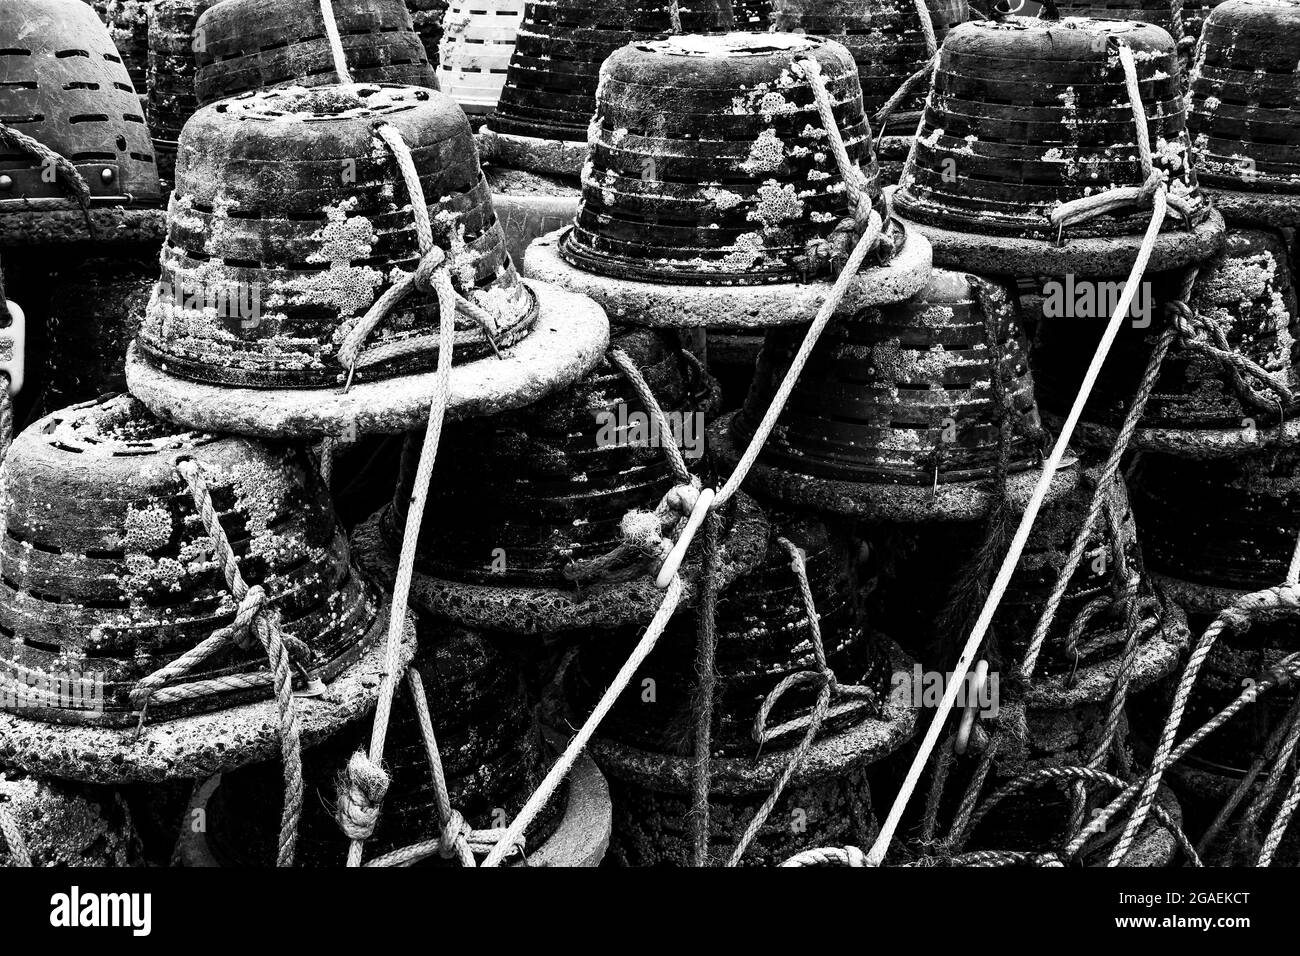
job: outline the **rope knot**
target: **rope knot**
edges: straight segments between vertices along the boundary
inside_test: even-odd
[[[446,860],[458,856],[457,843],[463,837],[467,837],[471,830],[460,812],[453,808],[450,813],[440,835],[439,855]]]
[[[233,640],[239,649],[246,650],[253,645],[254,635],[253,628],[255,618],[265,610],[267,599],[266,593],[261,585],[254,585],[249,587],[238,603],[232,633]]]
[[[346,836],[351,840],[366,841],[372,836],[379,817],[381,806],[390,784],[389,775],[363,752],[357,751],[350,758],[346,770],[339,780],[335,818]]]
[[[421,259],[415,271],[413,280],[416,290],[431,295],[434,291],[434,280],[436,272],[445,267],[447,261],[445,252],[439,246],[434,246]]]
[[[1152,168],[1148,176],[1138,191],[1136,202],[1141,205],[1149,205],[1153,203],[1156,192],[1164,185],[1164,173],[1158,168]]]

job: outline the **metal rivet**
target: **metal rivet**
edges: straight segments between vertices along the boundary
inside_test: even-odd
[[[101,172],[100,177],[102,182],[109,185],[114,179],[115,173],[111,168],[104,168]]]
[[[10,190],[13,185],[13,181],[11,177],[7,175],[0,175],[0,190]]]

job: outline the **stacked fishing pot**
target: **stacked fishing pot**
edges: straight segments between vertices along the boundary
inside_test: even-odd
[[[127,395],[76,405],[40,420],[16,438],[0,471],[5,577],[0,609],[5,643],[0,680],[0,763],[28,772],[94,785],[155,784],[204,776],[275,757],[285,745],[282,708],[295,701],[297,741],[314,744],[364,714],[375,703],[386,614],[374,587],[358,575],[307,448],[194,432],[158,419]],[[286,635],[274,673],[253,634],[263,629]],[[237,623],[247,612],[253,619],[252,630]]]
[[[54,277],[90,275],[89,259],[112,259],[136,263],[155,254],[165,223],[158,169],[137,89],[109,32],[88,4],[72,0],[25,0],[9,5],[0,21],[0,226],[0,246],[8,298],[21,305],[21,312],[3,316],[5,346],[18,346],[1,360],[19,427],[53,406],[41,396],[59,375],[70,371],[68,362],[55,353],[60,339],[99,335],[79,306],[68,311],[65,297],[59,328],[51,313],[56,293],[66,290]],[[102,290],[125,296],[130,282],[99,270],[95,281]],[[115,314],[108,323],[124,331],[129,322]]]
[[[11,6],[0,31],[0,119],[6,126],[0,158],[0,247],[86,241],[98,237],[118,243],[149,240],[158,235],[160,187],[152,148],[137,92],[106,29],[88,5],[72,0],[23,0]]]
[[[130,385],[154,407],[195,425],[300,442],[323,437],[344,445],[364,435],[424,427],[436,395],[445,394],[447,419],[502,413],[526,405],[582,377],[606,348],[608,323],[594,302],[538,283],[521,282],[507,254],[465,116],[450,98],[426,88],[380,82],[286,87],[241,94],[200,109],[182,131],[160,291],[150,302],[130,362]],[[435,708],[435,730],[460,747],[448,761],[448,782],[466,812],[515,813],[546,759],[534,724],[492,728],[496,706],[531,720],[507,682],[482,686],[486,672],[520,675],[508,666],[482,664],[482,639],[469,633],[457,648],[437,630],[422,634],[421,671],[435,694],[453,695]],[[566,789],[534,837],[552,865],[594,864],[603,852],[600,819],[608,820],[608,798],[598,772],[590,765]],[[404,718],[393,734],[391,827],[375,840],[383,850],[439,836],[434,803],[420,784],[428,772],[416,721]],[[271,844],[259,821],[227,808],[257,805],[271,769],[257,768],[205,788],[202,799],[224,824],[184,852],[197,865],[240,862],[228,848]],[[303,862],[341,862],[354,826],[366,798],[364,769],[349,771],[337,824],[314,809],[304,817]],[[308,754],[303,773],[309,787],[333,780],[369,726],[354,718],[326,749]],[[524,733],[530,748],[499,766],[494,742]],[[390,587],[383,563],[364,546],[358,550],[364,575]],[[448,392],[441,392],[436,370],[445,342],[454,349]],[[409,278],[421,263],[433,270],[434,297]],[[472,670],[443,672],[436,659],[447,653]],[[414,630],[395,636],[407,650]]]
[[[165,187],[170,187],[174,173],[177,140],[184,124],[197,108],[198,102],[195,93],[196,53],[205,43],[205,34],[195,32],[199,16],[212,4],[212,0],[153,0],[149,8],[146,112],[161,176]]]
[[[1061,423],[1136,261],[1146,264],[1146,283],[1132,315],[1150,318],[1150,288],[1185,291],[1181,269],[1214,256],[1224,241],[1224,224],[1198,187],[1187,130],[1177,45],[1164,29],[1134,21],[1012,19],[959,26],[946,37],[894,208],[934,243],[936,263],[968,269],[999,286],[1012,302],[1027,291],[1025,320],[1036,330],[1031,362],[1046,423]],[[1014,674],[989,738],[1029,743],[1028,750],[994,760],[994,779],[1006,779],[1044,765],[1121,770],[1128,765],[1127,696],[1172,673],[1188,641],[1184,617],[1143,570],[1122,485],[1111,471],[1100,489],[1096,471],[1111,443],[1099,441],[1087,412],[1071,441],[1094,449],[1073,467],[1066,453],[992,626],[994,664]],[[1010,529],[998,512],[1017,499],[1011,481],[998,480],[1006,490],[989,526],[948,559],[938,628],[932,615],[904,609],[930,641],[934,659],[949,667],[958,641],[972,629],[991,576]],[[1089,534],[1109,532],[1110,553],[1097,567],[1126,569],[1118,580],[1087,582],[1087,569],[1098,545],[1086,545],[1077,570],[1058,584],[1064,604],[1048,600],[1041,580],[1031,601],[1021,592],[1026,575],[1056,582],[1095,497],[1099,503]],[[1079,829],[1088,802],[1115,796],[1106,786],[1054,789],[1030,792],[1057,827],[1048,843],[1059,852]],[[1020,824],[1042,816],[1003,807],[974,831],[980,847],[1004,849],[1038,841]],[[1130,847],[1130,862],[1167,863],[1176,844],[1167,829],[1148,820],[1148,848]],[[1172,211],[1152,227],[1151,193],[1161,189]],[[1015,463],[1005,426],[996,467],[1005,474]],[[1102,367],[1103,378],[1130,355],[1117,344]],[[911,562],[886,549],[884,559],[906,578]],[[1065,375],[1043,355],[1067,355],[1077,374]],[[1127,77],[1130,63],[1142,112],[1135,113]],[[1068,610],[1069,595],[1096,595],[1081,609]],[[1050,649],[1064,642],[1064,674]],[[959,759],[957,779],[971,767]],[[1107,393],[1099,382],[1092,397]]]
[[[853,58],[835,42],[798,35],[737,33],[632,42],[605,61],[580,206],[572,226],[534,241],[525,256],[525,273],[583,291],[601,301],[614,321],[655,329],[761,334],[765,329],[812,320],[862,229],[879,237],[847,287],[840,315],[905,298],[924,286],[929,270],[929,248],[888,214],[869,138]],[[616,798],[613,855],[631,864],[683,863],[700,857],[700,835],[690,833],[694,767],[705,733],[712,741],[707,793],[710,805],[707,862],[774,862],[806,840],[865,840],[877,821],[867,782],[877,764],[905,742],[915,725],[913,708],[885,694],[888,674],[911,663],[893,641],[871,629],[861,615],[856,548],[844,533],[811,513],[821,509],[806,497],[771,512],[757,567],[742,571],[716,608],[718,694],[710,726],[692,725],[699,611],[673,621],[592,744]],[[582,645],[563,682],[567,703],[579,713],[589,711],[634,642],[627,636]],[[825,715],[813,716],[824,676],[817,662],[821,647],[840,681]],[[770,806],[762,806],[806,733],[817,735]],[[793,563],[805,566],[820,631],[805,608]],[[819,85],[837,130],[826,130],[817,105]],[[717,422],[709,430],[709,452],[717,458]],[[837,161],[836,141],[841,141],[847,169]]]
[[[458,0],[449,5],[445,17],[438,64],[439,87],[458,102],[468,115],[475,116],[485,115],[494,111],[504,85],[525,5],[524,0],[491,0],[487,5],[478,0]]]
[[[654,0],[531,0],[525,6],[505,84],[495,109],[483,131],[481,141],[490,169],[498,212],[505,222],[512,255],[519,260],[530,241],[569,222],[577,209],[582,171],[603,62],[623,45],[675,31],[669,3]],[[684,0],[677,4],[680,22],[677,32],[712,31],[722,28],[726,7],[712,0]]]
[[[430,690],[430,717],[440,751],[451,805],[481,828],[500,828],[513,819],[540,781],[550,758],[517,662],[468,629],[434,632],[421,633],[421,646],[411,666]],[[261,764],[210,780],[194,794],[189,809],[205,814],[206,828],[184,832],[181,851],[186,867],[248,866],[268,857],[275,835],[274,807],[278,776],[274,768]],[[447,864],[437,853],[428,850],[422,857],[404,852],[411,844],[438,840],[436,795],[429,785],[425,743],[415,716],[407,709],[394,715],[387,750],[388,767],[393,780],[371,848],[378,859],[392,853],[404,863]],[[603,855],[609,832],[609,796],[603,779],[589,759],[581,762],[565,795],[550,804],[530,829],[522,848],[510,861],[534,867],[597,865]],[[333,815],[335,776],[354,750],[364,746],[370,728],[358,723],[309,753],[304,769],[305,787],[314,797],[305,804],[298,857],[303,866],[338,867],[344,859],[348,843]]]
[[[1300,10],[1293,3],[1229,0],[1215,8],[1207,20],[1192,69],[1189,121],[1196,172],[1230,223],[1229,240],[1223,255],[1200,271],[1188,321],[1163,370],[1135,441],[1145,450],[1136,473],[1134,503],[1152,564],[1167,589],[1185,608],[1197,634],[1207,631],[1220,614],[1229,618],[1188,690],[1181,737],[1205,723],[1296,650],[1293,617],[1273,609],[1242,617],[1229,610],[1253,603],[1247,596],[1289,582],[1295,530],[1297,375],[1297,293],[1289,230],[1300,224],[1300,148],[1293,119],[1300,108]],[[1240,788],[1240,816],[1228,815],[1204,848],[1213,863],[1255,864],[1260,853],[1277,781],[1269,770],[1248,786],[1251,767],[1271,759],[1291,719],[1287,689],[1251,703],[1168,770],[1203,830]],[[1274,862],[1294,863],[1299,856],[1293,835],[1270,847]],[[1164,715],[1172,704],[1172,691],[1151,702],[1154,713]],[[1152,726],[1147,743],[1154,748],[1159,732]]]
[[[905,82],[926,65],[934,53],[929,36],[939,44],[953,27],[969,19],[969,9],[964,0],[829,0],[774,0],[773,27],[779,32],[799,32],[836,39],[850,50],[857,65],[863,91],[864,104],[877,136],[877,158],[887,182],[896,182],[907,157],[925,99],[925,85],[919,82],[892,108],[882,125],[879,113]],[[922,6],[930,21],[929,29],[920,19]]]
[[[320,6],[283,0],[226,0],[203,13],[196,25],[194,93],[200,106],[246,92],[285,86],[313,87],[338,81],[338,65],[331,50],[330,33]],[[331,4],[333,23],[352,79],[359,82],[399,84],[437,89],[436,77],[402,0],[336,0]]]
[[[519,411],[448,429],[443,439],[442,462],[419,533],[410,601],[440,626],[462,629],[507,650],[524,670],[531,705],[542,704],[555,726],[563,726],[551,688],[563,657],[574,647],[624,645],[650,622],[662,598],[643,556],[623,546],[629,512],[649,516],[678,484],[661,444],[683,440],[691,468],[701,465],[704,416],[717,408],[718,388],[669,333],[659,330],[619,330],[613,335],[611,355],[571,388]],[[394,578],[412,493],[420,435],[409,435],[393,503],[356,531],[357,546],[384,580]],[[722,587],[759,562],[766,546],[767,521],[753,503],[742,499],[727,517],[719,578]],[[670,434],[661,434],[631,377],[615,354],[642,378],[668,419],[680,425]],[[607,795],[601,814],[589,816],[586,827],[606,845],[612,821]],[[698,599],[701,573],[698,559],[683,569],[688,604]],[[583,761],[576,769],[569,800],[579,799],[595,769]],[[581,706],[568,718],[575,726],[590,708]]]

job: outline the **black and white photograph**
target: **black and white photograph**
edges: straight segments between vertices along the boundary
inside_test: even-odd
[[[854,935],[875,920],[936,946],[968,946],[1006,920],[1013,939],[1181,940],[1196,932],[1225,947],[1292,924],[1300,849],[1300,0],[0,0],[0,939],[11,945],[107,940],[387,947],[473,920],[476,941],[605,945],[637,936],[777,944],[767,926]],[[508,891],[456,870],[609,869],[599,885],[523,875]],[[747,869],[689,889],[665,869]],[[772,868],[867,871],[781,877]]]

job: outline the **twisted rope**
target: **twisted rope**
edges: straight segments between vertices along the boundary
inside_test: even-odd
[[[26,153],[36,159],[42,164],[54,169],[57,177],[72,194],[83,214],[91,239],[96,238],[96,229],[90,213],[91,195],[90,187],[70,160],[28,135],[0,121],[0,146]]]
[[[1222,325],[1209,317],[1198,314],[1185,302],[1177,302],[1172,305],[1173,322],[1178,332],[1181,348],[1200,353],[1218,361],[1230,375],[1235,392],[1246,406],[1268,412],[1291,406],[1296,398],[1290,388],[1255,361],[1231,348]],[[1268,403],[1246,382],[1248,377],[1276,396],[1277,405]]]
[[[1203,853],[1212,845],[1215,839],[1252,788],[1265,764],[1279,755],[1282,744],[1293,734],[1300,733],[1300,695],[1296,695],[1285,718],[1270,736],[1263,750],[1256,756],[1247,772],[1236,786],[1210,826],[1203,834],[1198,844],[1198,850]]]
[[[697,651],[696,662],[697,684],[695,691],[692,775],[692,806],[690,823],[691,829],[694,867],[706,867],[709,861],[710,819],[710,781],[714,700],[716,681],[715,659],[717,646],[716,613],[719,589],[717,577],[721,531],[721,520],[715,512],[705,518],[701,605],[697,623]]]
[[[1174,741],[1195,681],[1213,646],[1225,629],[1244,631],[1261,612],[1282,609],[1293,611],[1300,610],[1300,584],[1290,581],[1282,585],[1239,596],[1230,606],[1219,613],[1203,634],[1192,653],[1181,677],[1169,715],[1133,813],[1111,857],[1111,866],[1122,860],[1149,811],[1165,770],[1176,761]],[[1296,551],[1300,553],[1300,537],[1297,537]]]
[[[300,730],[296,701],[293,695],[288,645],[281,631],[278,615],[265,608],[265,598],[247,585],[239,569],[237,558],[217,514],[210,491],[197,462],[187,459],[177,464],[177,471],[188,489],[228,588],[239,604],[235,623],[203,643],[209,646],[218,635],[227,640],[243,619],[245,628],[256,634],[268,657],[279,714],[279,729],[285,791],[277,853],[277,866],[290,867],[294,858],[302,809],[303,787]],[[144,700],[147,705],[150,688],[144,688]]]
[[[877,130],[876,147],[878,151],[885,134],[886,124],[899,104],[914,92],[916,87],[923,82],[927,83],[937,68],[940,60],[940,53],[934,52],[923,66],[907,77],[870,121]]]
[[[1173,194],[1165,187],[1164,173],[1155,168],[1151,149],[1145,109],[1142,103],[1133,52],[1127,43],[1118,42],[1118,52],[1125,79],[1125,84],[1134,121],[1139,158],[1144,182],[1138,186],[1115,187],[1100,193],[1063,203],[1052,212],[1050,219],[1061,234],[1066,227],[1104,215],[1115,209],[1133,205],[1144,207],[1155,204],[1157,197],[1163,197],[1164,203],[1190,225],[1191,213],[1187,200]],[[1163,210],[1160,219],[1163,225],[1164,214]]]
[[[503,832],[499,829],[472,829],[460,813],[452,808],[442,763],[422,680],[418,671],[413,668],[407,671],[406,679],[414,704],[434,788],[436,818],[440,831],[436,839],[423,841],[382,855],[366,863],[367,867],[409,866],[435,856],[445,859],[455,858],[464,867],[475,867],[475,855],[486,855],[495,847]],[[524,847],[521,839],[510,851],[522,856]]]

